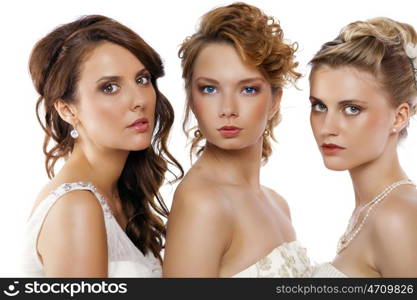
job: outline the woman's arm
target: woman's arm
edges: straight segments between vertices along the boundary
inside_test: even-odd
[[[108,258],[107,253],[107,243],[106,232],[102,208],[95,196],[90,191],[72,191],[60,198],[51,208],[46,217],[39,234],[37,246],[39,254],[44,266],[44,274],[48,277],[107,277]]]
[[[220,197],[208,189],[186,189],[180,186],[175,193],[172,207],[168,222],[168,228],[164,261],[163,268],[163,277],[218,277],[222,258],[231,240],[231,236],[232,228],[230,219]]]

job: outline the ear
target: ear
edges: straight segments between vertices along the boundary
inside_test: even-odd
[[[54,102],[54,106],[60,117],[66,122],[74,126],[78,123],[77,115],[77,111],[73,105],[67,103],[61,99],[59,99]]]
[[[397,108],[395,114],[395,118],[392,130],[395,132],[399,132],[403,129],[408,125],[411,114],[411,108],[409,104],[407,103],[401,103]]]
[[[282,96],[283,92],[282,88],[278,88],[277,91],[272,94],[272,104],[269,111],[268,116],[268,121],[272,119],[278,111],[279,109]]]

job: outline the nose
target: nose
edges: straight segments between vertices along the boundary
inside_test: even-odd
[[[221,100],[221,103],[219,112],[219,116],[222,118],[226,118],[237,117],[239,116],[238,111],[238,105],[237,105],[235,97],[230,93],[225,93]]]
[[[131,88],[131,89],[129,97],[130,99],[130,106],[132,111],[140,111],[145,109],[147,96],[144,90],[137,87],[139,86],[135,85]]]
[[[330,111],[325,114],[322,128],[321,129],[321,134],[324,136],[330,136],[328,135],[337,136],[339,133],[339,127],[340,129],[339,123],[339,119],[337,113],[338,112],[330,112]]]

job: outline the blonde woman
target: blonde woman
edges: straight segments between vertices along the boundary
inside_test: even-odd
[[[339,242],[337,254],[332,263],[326,263],[316,269],[314,276],[325,277],[417,277],[417,191],[415,186],[401,167],[397,153],[398,142],[406,136],[409,119],[415,113],[417,90],[417,36],[415,30],[409,25],[385,18],[378,18],[363,22],[355,22],[345,27],[336,39],[325,44],[311,61],[312,68],[310,78],[311,124],[314,135],[323,157],[325,166],[332,170],[349,170],[355,194],[355,207],[346,230]]]

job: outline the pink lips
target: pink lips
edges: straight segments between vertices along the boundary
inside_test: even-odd
[[[330,144],[323,143],[321,146],[322,149],[324,154],[329,155],[333,155],[337,154],[341,151],[345,149],[345,148],[335,144],[330,143]]]
[[[239,134],[242,129],[235,126],[224,126],[218,129],[218,130],[222,136],[227,137],[225,138],[230,138],[235,137]]]
[[[127,128],[132,129],[138,132],[142,133],[147,131],[149,127],[149,123],[147,118],[141,118],[139,119],[138,119],[128,126]]]

